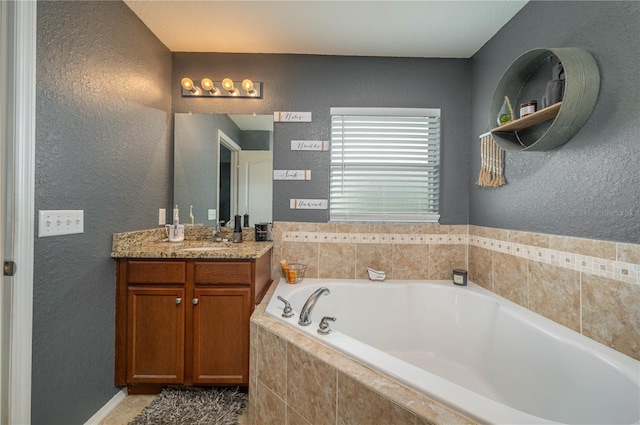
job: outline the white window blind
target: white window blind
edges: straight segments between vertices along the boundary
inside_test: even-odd
[[[331,108],[330,217],[331,221],[418,222],[437,222],[439,215],[440,122],[440,109],[404,108]]]

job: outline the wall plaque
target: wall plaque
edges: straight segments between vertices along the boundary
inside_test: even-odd
[[[284,112],[280,111],[278,112],[274,112],[274,122],[312,122],[312,112]]]
[[[311,180],[311,170],[273,170],[273,180]]]
[[[291,150],[293,151],[297,150],[298,151],[328,151],[330,146],[329,141],[323,141],[301,140],[291,140]]]
[[[290,199],[290,209],[328,209],[328,199]]]

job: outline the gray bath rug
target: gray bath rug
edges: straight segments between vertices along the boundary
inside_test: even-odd
[[[236,388],[186,388],[170,387],[162,390],[161,394],[155,399],[137,416],[130,421],[128,425],[238,425],[237,415],[243,411],[247,403],[247,395]]]

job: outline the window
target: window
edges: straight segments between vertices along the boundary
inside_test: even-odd
[[[439,215],[440,118],[440,109],[392,108],[331,108],[330,217],[330,221],[409,222],[437,222]]]

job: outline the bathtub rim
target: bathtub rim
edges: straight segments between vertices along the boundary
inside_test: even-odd
[[[321,345],[382,376],[386,377],[457,414],[481,422],[486,422],[488,417],[506,421],[515,419],[510,415],[516,415],[518,420],[538,423],[555,424],[560,423],[521,411],[499,402],[426,371],[423,372],[432,376],[438,385],[442,384],[446,394],[452,391],[459,391],[471,397],[463,401],[474,406],[469,409],[430,392],[424,393],[410,384],[405,383],[404,379],[387,370],[374,370],[375,366],[369,366],[365,360],[354,358],[333,346],[331,341],[336,335],[320,337],[315,335],[316,324],[303,329],[297,324],[298,310],[299,306],[293,306],[296,315],[288,320],[269,310],[269,306],[278,307],[281,313],[284,304],[276,299],[276,295],[281,295],[286,299],[294,291],[310,287],[329,286],[333,284],[362,284],[372,286],[381,286],[397,284],[422,284],[426,283],[449,289],[454,287],[450,280],[388,280],[384,282],[374,282],[364,279],[332,279],[316,278],[306,280],[300,284],[292,285],[281,279],[277,285],[272,285],[271,295],[263,301],[265,315],[295,332]],[[628,356],[505,298],[470,281],[467,286],[455,286],[463,291],[470,291],[482,297],[505,305],[511,314],[517,317],[525,315],[525,319],[535,318],[532,326],[554,338],[559,338],[582,350],[584,346],[603,361],[617,369],[636,386],[640,388],[640,377],[635,374],[640,368],[640,362]],[[341,335],[361,345],[366,345],[350,337]],[[391,356],[377,349],[375,349],[386,356]],[[414,366],[409,365],[417,370],[424,371]],[[489,407],[483,404],[487,400]],[[403,406],[411,411],[411,407]],[[339,338],[340,333],[336,332]]]

